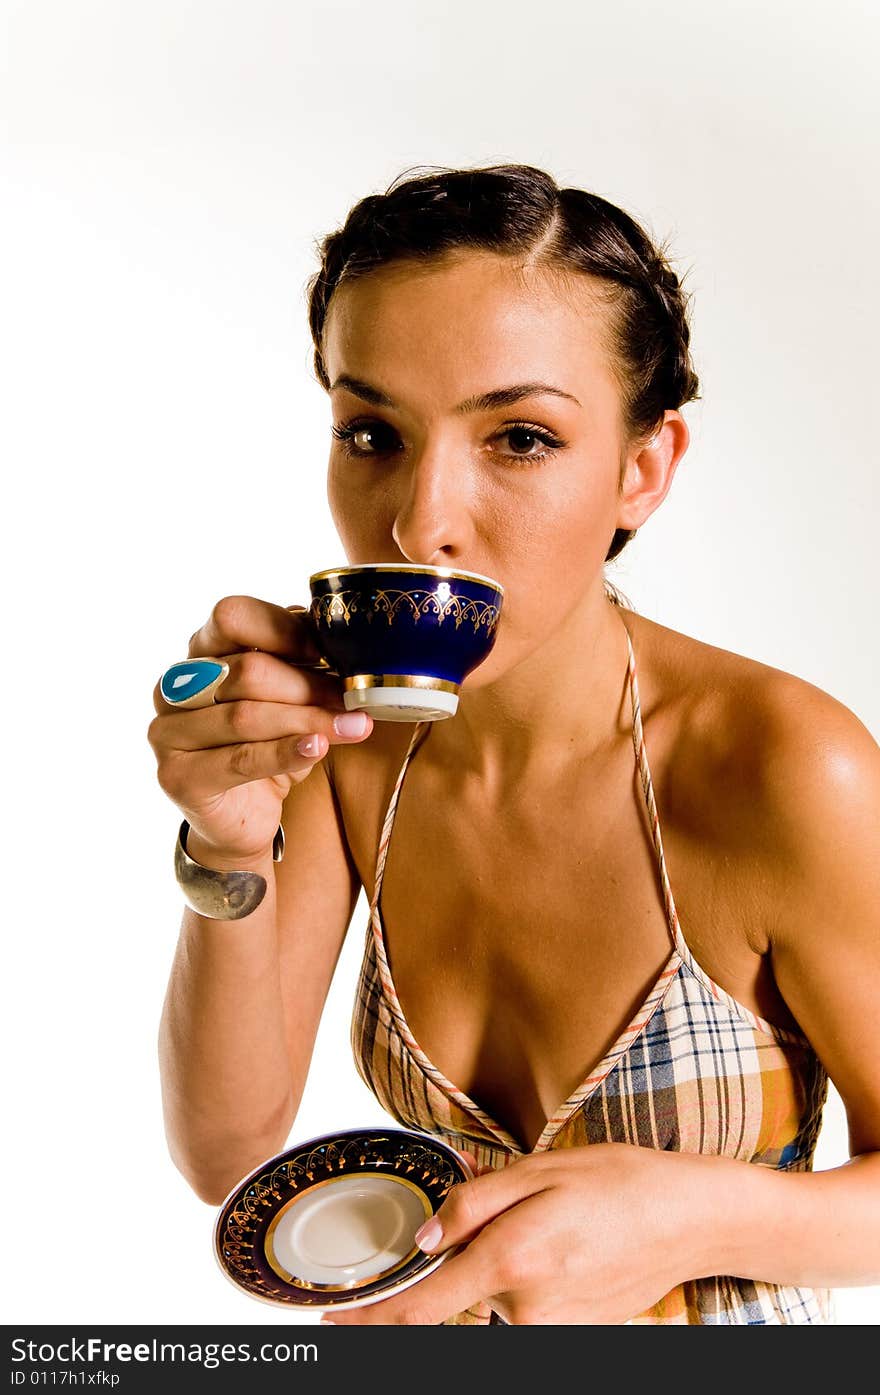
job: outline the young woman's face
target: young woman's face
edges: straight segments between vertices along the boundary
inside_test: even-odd
[[[620,399],[605,343],[605,309],[591,294],[593,286],[586,276],[561,279],[489,253],[467,253],[425,265],[400,262],[339,287],[332,299],[323,344],[334,420],[327,489],[330,509],[349,562],[403,561],[475,571],[499,580],[506,589],[502,628],[489,667],[501,669],[530,651],[586,597],[601,593],[603,564],[616,527],[636,527],[618,491],[625,450]]]

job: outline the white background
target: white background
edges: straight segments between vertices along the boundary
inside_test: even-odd
[[[693,439],[669,497],[612,573],[642,612],[680,631],[797,674],[834,695],[880,735],[875,603],[877,584],[877,248],[878,12],[871,2],[782,0],[445,3],[248,0],[3,0],[0,59],[2,296],[3,634],[5,1198],[4,1321],[28,1323],[275,1323],[288,1315],[241,1294],[214,1265],[211,1209],[192,1195],[167,1158],[161,1122],[155,1036],[181,909],[171,869],[178,814],[158,788],[146,736],[153,684],[222,594],[246,591],[281,603],[306,602],[309,571],[345,561],[325,503],[328,406],[312,375],[304,296],[317,238],[342,220],[352,203],[412,166],[529,162],[620,203],[670,248],[693,296],[694,351],[704,398],[687,411]],[[311,1082],[291,1143],[328,1129],[384,1120],[348,1059],[348,1014],[367,907],[362,897],[320,1034]],[[880,1288],[839,1291],[841,1322],[880,1323]],[[816,1165],[833,1166],[847,1155],[842,1111],[831,1097]]]

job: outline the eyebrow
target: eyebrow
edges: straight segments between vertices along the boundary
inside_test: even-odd
[[[572,395],[552,385],[540,382],[529,382],[495,389],[470,397],[455,407],[456,414],[468,414],[512,405],[528,397],[538,395],[552,395],[571,401],[580,407],[581,403]],[[393,400],[380,390],[361,380],[343,374],[336,379],[329,389],[331,393],[338,388],[343,388],[373,405],[395,409],[396,405]]]

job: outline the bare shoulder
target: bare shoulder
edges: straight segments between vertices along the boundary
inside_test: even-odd
[[[710,837],[715,833],[727,852],[742,851],[761,862],[763,854],[778,869],[811,881],[817,867],[825,869],[828,846],[846,841],[849,857],[869,856],[865,841],[868,830],[880,827],[880,746],[858,715],[828,692],[794,674],[639,618],[631,629],[635,643],[640,636],[651,662],[658,727],[666,732],[665,793],[670,816]]]
[[[638,623],[646,655],[655,655],[656,731],[671,731],[664,769],[666,801],[678,847],[698,850],[687,864],[692,881],[703,875],[722,891],[718,901],[733,911],[727,923],[744,931],[749,947],[772,975],[771,1007],[756,1009],[780,1025],[787,1025],[772,994],[778,994],[791,1022],[809,1040],[845,1104],[852,1156],[880,1147],[880,1050],[876,1007],[880,968],[880,746],[861,718],[832,695],[800,677],[669,631],[658,633]],[[720,973],[734,974],[741,961],[719,956]],[[699,947],[711,963],[718,947],[709,939]],[[650,711],[646,739],[651,744]]]
[[[880,906],[880,746],[859,716],[832,695],[791,674],[780,674],[755,703],[755,751],[744,763],[766,854],[786,885],[786,912],[779,915],[770,940],[822,937],[834,926],[838,934],[880,929],[876,916]]]
[[[704,757],[701,763],[714,778],[723,767],[731,774],[738,771],[751,782],[753,791],[795,789],[799,781],[824,774],[839,779],[853,779],[861,769],[866,777],[880,756],[880,747],[860,717],[831,694],[796,675],[741,654],[712,645],[639,616],[627,616],[627,625],[637,646],[643,646],[650,668],[648,716],[654,707],[660,720],[665,715],[682,741],[691,741]]]
[[[866,812],[871,805],[876,812],[880,795],[880,747],[869,729],[852,710],[828,693],[793,675],[781,674],[768,688],[758,709],[763,737],[760,752],[763,764],[762,785],[768,796],[787,812],[795,827],[822,824],[833,818],[841,800],[850,809]]]

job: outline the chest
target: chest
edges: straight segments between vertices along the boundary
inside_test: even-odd
[[[400,999],[434,1042],[441,1038],[459,1058],[478,1049],[478,1039],[495,1031],[527,1053],[530,1038],[559,1046],[567,1033],[581,1043],[603,1032],[623,1000],[667,958],[671,948],[648,832],[637,801],[630,763],[615,761],[586,781],[572,777],[559,786],[491,803],[462,785],[449,789],[438,772],[413,764],[401,789],[382,880],[379,904],[388,955]],[[620,957],[625,947],[631,971],[620,974]]]
[[[602,757],[558,780],[489,800],[482,790],[414,754],[400,788],[380,887],[379,908],[392,978],[407,1024],[434,1066],[527,1145],[634,1020],[674,948],[654,838],[631,743],[623,742]],[[742,875],[693,833],[692,818],[678,822],[673,813],[680,798],[667,789],[662,754],[655,757],[655,792],[661,812],[663,847],[678,915],[690,949],[707,973],[753,1010],[785,1025],[785,1012],[764,961],[750,949],[744,929]],[[372,897],[381,830],[391,790],[374,774],[342,782],[339,790],[349,839],[367,894]]]

